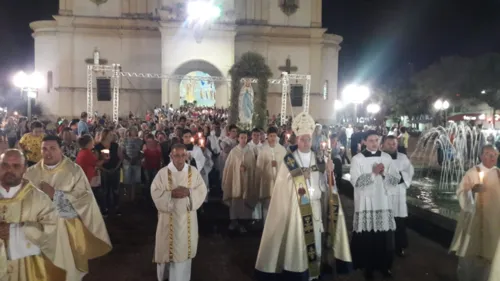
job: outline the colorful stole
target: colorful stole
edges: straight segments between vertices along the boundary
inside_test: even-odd
[[[315,243],[315,238],[313,222],[313,215],[310,200],[310,196],[303,171],[292,154],[288,152],[284,159],[285,164],[289,170],[293,180],[298,203],[302,219],[303,229],[308,261],[309,276],[319,276],[320,272],[318,257],[316,252]],[[314,171],[314,166],[312,170]]]
[[[174,238],[173,215],[173,211],[169,215],[169,262],[173,262],[174,258],[173,254],[174,250]],[[188,247],[188,259],[192,258],[191,257],[191,253],[192,249],[191,244],[191,215],[188,211],[187,217]],[[167,168],[168,174],[168,191],[172,191],[173,183],[173,178],[171,170]],[[192,184],[192,166],[188,166],[188,179],[187,188],[190,189]]]

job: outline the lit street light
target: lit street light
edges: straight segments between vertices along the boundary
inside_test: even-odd
[[[434,104],[434,108],[437,110],[444,110],[448,109],[450,105],[448,101],[443,101],[440,99],[438,99]]]
[[[215,5],[211,2],[205,1],[193,1],[189,2],[187,6],[188,22],[193,23],[197,25],[202,25],[208,22],[215,20],[221,16],[221,9]]]
[[[362,104],[365,100],[369,98],[370,94],[370,90],[367,86],[359,85],[352,84],[347,86],[346,86],[342,92],[342,94],[343,100],[349,103],[353,103],[354,105],[354,113],[356,121],[357,123],[357,106],[358,104]]]
[[[445,126],[447,122],[447,109],[448,109],[450,105],[448,101],[447,100],[443,100],[439,99],[434,103],[434,108],[438,111],[442,112],[443,116],[444,114]]]
[[[28,101],[28,120],[31,120],[31,99],[37,97],[38,90],[42,88],[45,84],[45,79],[42,74],[38,72],[34,72],[30,74],[26,74],[26,73],[20,70],[13,78],[13,82],[14,86],[20,89],[22,95],[25,91],[27,93]]]
[[[369,104],[366,109],[368,113],[373,114],[377,114],[381,109],[380,105],[376,104]]]

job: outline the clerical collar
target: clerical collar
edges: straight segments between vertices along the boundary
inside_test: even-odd
[[[374,151],[370,151],[365,149],[361,153],[366,157],[379,157],[381,156],[381,152],[380,150]]]

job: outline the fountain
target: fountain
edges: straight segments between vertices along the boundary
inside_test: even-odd
[[[415,172],[412,184],[407,193],[409,204],[422,208],[455,220],[460,210],[455,193],[459,183],[467,170],[479,163],[480,142],[484,140],[480,129],[463,124],[449,123],[448,127],[441,126],[433,128],[428,131],[419,139],[414,153],[410,156],[410,160],[414,166]]]

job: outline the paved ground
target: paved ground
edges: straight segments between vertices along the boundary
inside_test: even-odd
[[[84,281],[111,280],[122,281],[131,280],[156,280],[155,265],[151,263],[153,253],[156,222],[156,214],[147,210],[144,206],[137,204],[129,204],[123,207],[124,213],[122,217],[109,217],[106,221],[114,248],[109,255],[93,261],[90,266],[91,274],[86,277]],[[199,243],[198,256],[194,259],[192,281],[248,281],[252,280],[253,268],[259,245],[260,234],[257,230],[243,236],[229,234],[226,229],[228,224],[227,209],[222,205],[216,202],[206,206],[204,214],[200,216],[201,237]],[[395,276],[394,280],[409,281],[417,280],[440,281],[451,281],[456,280],[455,272],[456,258],[447,254],[447,250],[410,230],[409,237],[411,245],[406,258],[396,260],[393,270]],[[343,198],[343,206],[348,218],[349,227],[351,222],[353,205],[351,199]],[[362,274],[357,272],[350,275],[342,277],[339,280],[363,280]],[[334,276],[326,276],[323,280],[334,280]]]

